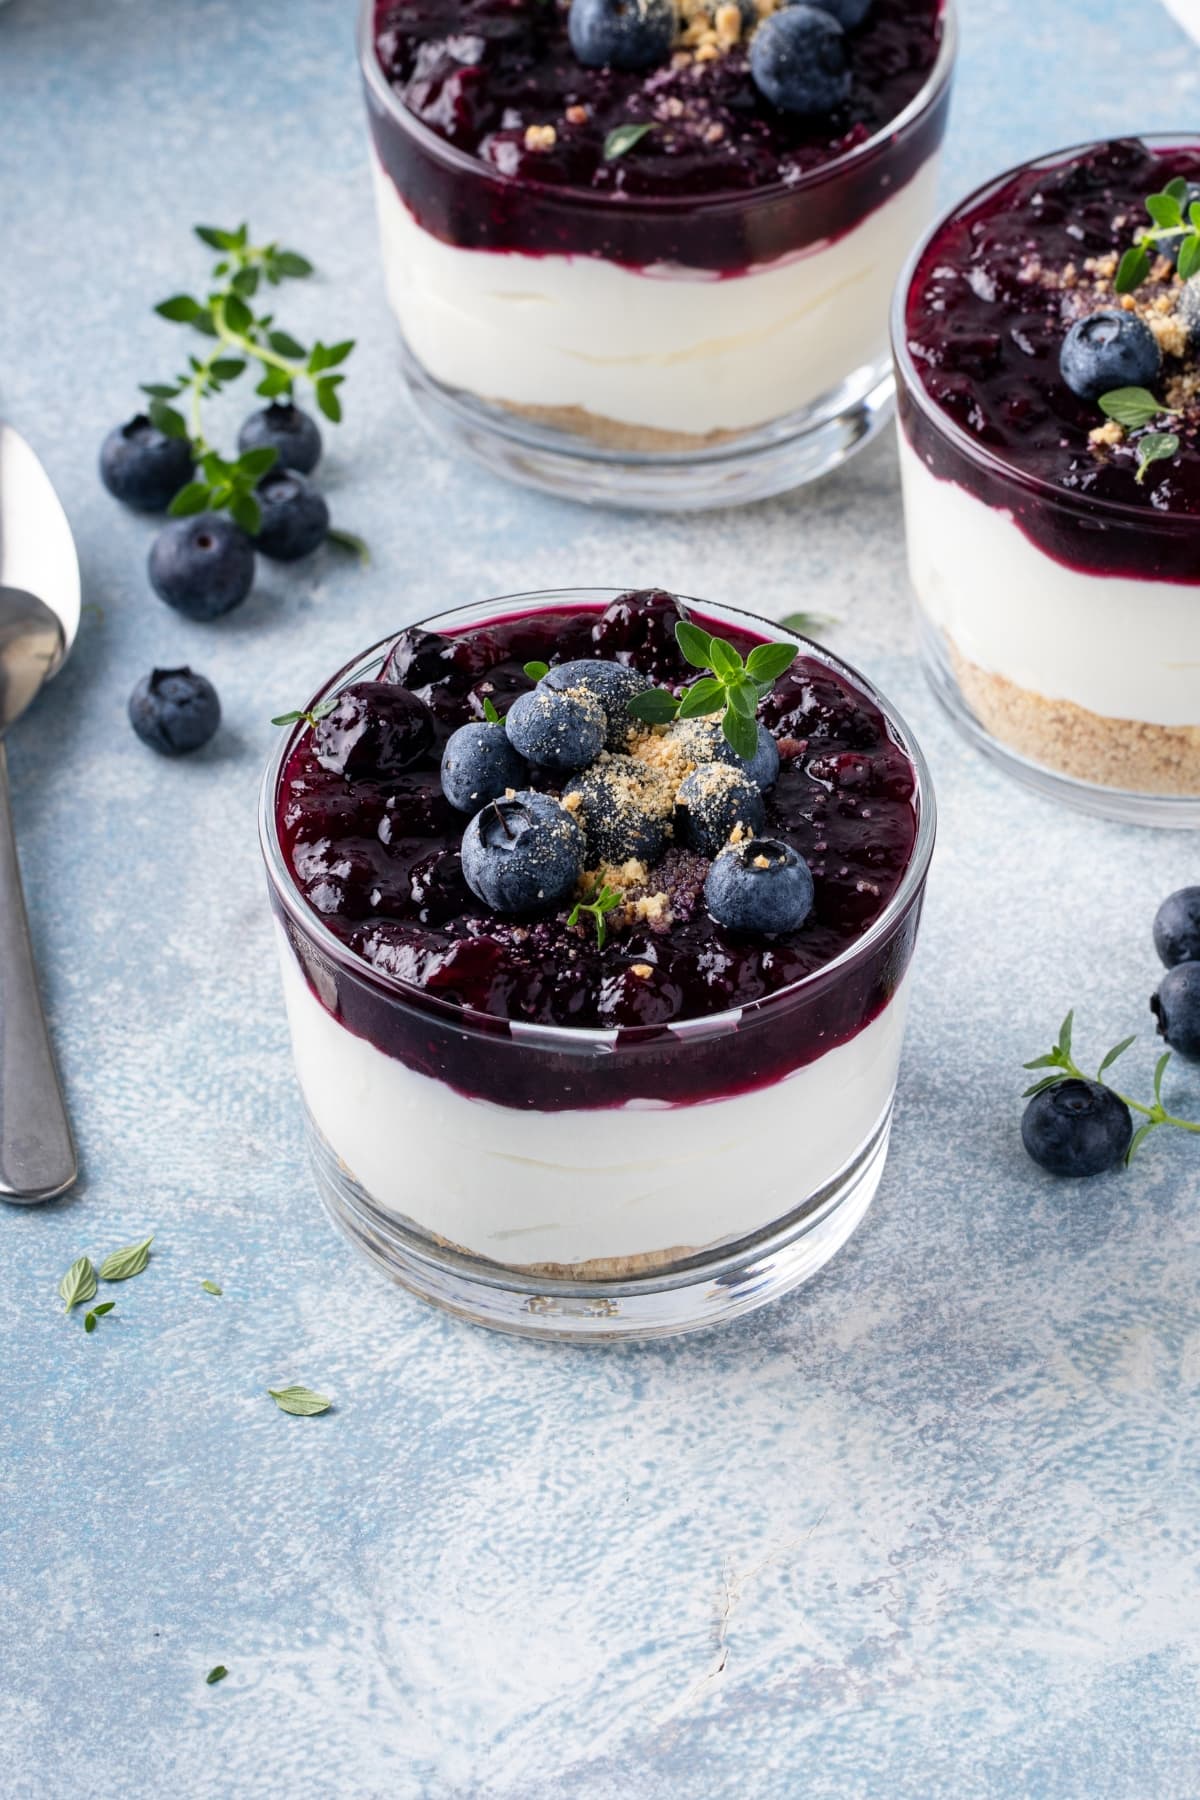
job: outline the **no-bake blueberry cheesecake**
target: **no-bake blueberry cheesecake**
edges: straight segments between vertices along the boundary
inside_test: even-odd
[[[945,0],[832,0],[780,7],[772,0],[373,0],[365,24],[364,66],[388,289],[411,360],[442,391],[605,449],[648,454],[708,451],[791,416],[810,421],[843,411],[887,380],[886,302],[904,256],[930,216],[952,55]]]
[[[954,210],[922,247],[899,299],[894,332],[900,383],[901,447],[910,568],[936,684],[967,726],[1015,755],[1015,771],[1095,809],[1151,822],[1200,823],[1200,213],[1200,143],[1121,140],[1061,153],[1006,174]]]
[[[406,631],[343,674],[303,718],[274,775],[264,826],[298,1073],[328,1178],[373,1226],[530,1276],[612,1281],[671,1268],[852,1196],[837,1242],[865,1210],[881,1171],[901,1041],[908,969],[932,838],[932,803],[915,748],[878,694],[827,654],[796,639],[771,644],[759,620],[650,591],[616,596],[586,592],[476,606]]]

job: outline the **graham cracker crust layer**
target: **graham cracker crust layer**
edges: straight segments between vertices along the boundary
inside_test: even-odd
[[[981,724],[998,740],[1045,767],[1095,785],[1138,793],[1183,796],[1200,795],[1200,725],[1173,727],[1101,716],[1066,700],[1052,700],[978,667],[947,640],[950,659],[962,693]]]
[[[608,418],[578,406],[537,406],[494,400],[488,403],[500,409],[526,418],[533,422],[592,442],[604,448],[646,453],[692,452],[736,440],[759,427],[747,427],[743,430],[719,430],[703,434],[667,431]]]
[[[550,1262],[529,1264],[503,1263],[498,1266],[522,1275],[552,1279],[588,1281],[615,1280],[659,1271],[698,1253],[694,1248],[683,1246],[625,1256],[595,1258],[575,1263]],[[443,1247],[469,1257],[477,1254],[437,1234],[429,1234]]]

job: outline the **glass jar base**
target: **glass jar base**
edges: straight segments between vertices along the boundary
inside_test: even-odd
[[[690,451],[623,451],[587,441],[439,384],[422,368],[401,339],[402,374],[417,415],[440,440],[486,466],[493,473],[553,495],[583,503],[671,513],[746,504],[801,487],[836,469],[875,437],[894,415],[894,382],[889,362],[859,370],[813,407],[727,441]]]
[[[1039,795],[1112,822],[1163,829],[1200,829],[1200,796],[1147,793],[1101,786],[1044,766],[996,738],[978,718],[963,694],[938,631],[917,607],[916,618],[921,658],[930,689],[962,736],[1010,776]]]
[[[752,1311],[811,1279],[841,1248],[864,1217],[879,1184],[887,1152],[892,1112],[891,1104],[849,1166],[776,1226],[738,1243],[719,1247],[651,1274],[606,1281],[551,1280],[448,1249],[382,1209],[357,1184],[309,1118],[309,1149],[320,1197],[332,1221],[360,1251],[407,1291],[462,1319],[511,1334],[551,1340],[595,1342],[660,1338],[711,1327]]]

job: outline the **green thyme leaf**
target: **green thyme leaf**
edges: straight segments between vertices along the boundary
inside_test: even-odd
[[[224,298],[222,306],[224,321],[231,331],[239,336],[248,334],[254,329],[254,317],[249,307],[241,297],[234,292]]]
[[[744,669],[742,658],[733,646],[725,640],[715,636],[710,639],[709,664],[717,678],[728,684],[739,679],[743,673]]]
[[[1161,193],[1148,196],[1145,202],[1145,208],[1157,227],[1164,228],[1178,227],[1184,222],[1181,207],[1181,196],[1166,189]]]
[[[676,716],[682,719],[710,714],[721,709],[726,703],[726,690],[724,684],[714,677],[705,676],[691,685],[678,705]]]
[[[764,681],[773,684],[796,660],[799,652],[794,645],[783,643],[757,644],[751,651],[746,661],[746,672],[757,681]]]
[[[278,275],[291,278],[305,278],[312,275],[314,271],[313,265],[308,259],[297,253],[287,250],[279,250],[272,255],[271,264]]]
[[[1147,389],[1134,386],[1111,390],[1100,397],[1098,404],[1101,411],[1127,429],[1136,430],[1149,423],[1167,409]]]
[[[147,1267],[154,1234],[144,1240],[124,1247],[110,1254],[100,1265],[99,1274],[102,1280],[112,1282],[128,1279],[141,1273]]]
[[[630,716],[643,722],[653,724],[670,722],[676,718],[680,703],[667,690],[651,688],[633,696],[627,703],[627,710]]]
[[[332,1400],[303,1386],[290,1386],[277,1390],[266,1390],[282,1412],[297,1416],[310,1416],[322,1413],[331,1408]]]
[[[229,511],[236,524],[251,537],[256,536],[261,526],[261,505],[254,496],[243,492],[232,495],[229,501]]]
[[[817,612],[797,611],[786,615],[779,621],[783,627],[792,631],[798,635],[812,638],[821,630],[840,623],[839,619],[835,616]]]
[[[715,641],[711,635],[687,620],[680,619],[676,624],[674,634],[679,648],[686,661],[698,669],[705,670],[712,668],[712,648]]]
[[[57,1291],[64,1302],[64,1310],[69,1313],[75,1305],[91,1300],[97,1292],[96,1273],[89,1257],[85,1255],[76,1260],[60,1280]]]
[[[1104,1074],[1132,1045],[1136,1040],[1136,1036],[1130,1036],[1120,1042],[1109,1050],[1101,1062],[1097,1074],[1097,1080],[1102,1080]]]
[[[340,401],[336,391],[337,385],[343,378],[339,376],[323,376],[316,381],[315,395],[318,408],[326,418],[335,423],[341,421],[342,413]]]
[[[606,161],[616,160],[633,148],[653,129],[652,123],[625,123],[610,130],[604,141],[603,154]]]
[[[1142,1124],[1134,1134],[1125,1157],[1126,1166],[1130,1165],[1137,1151],[1155,1128],[1156,1122],[1151,1120]]]
[[[190,516],[204,511],[208,507],[211,491],[207,483],[199,482],[191,482],[178,491],[171,501],[167,511],[173,516]]]
[[[484,696],[482,703],[484,721],[493,724],[501,724],[501,718],[490,698]]]
[[[549,665],[542,661],[533,660],[525,663],[523,667],[525,675],[532,680],[537,681],[543,678],[549,671]]]
[[[152,424],[167,437],[183,439],[188,436],[187,424],[181,414],[161,399],[151,399],[148,410]]]
[[[139,384],[142,392],[154,398],[168,400],[177,396],[181,390],[179,384],[166,384],[145,383]]]
[[[84,1321],[85,1332],[91,1334],[96,1328],[97,1320],[114,1309],[115,1302],[105,1302],[90,1310],[86,1315]]]
[[[732,692],[722,723],[724,736],[736,753],[745,760],[752,758],[757,748],[757,726],[752,712],[748,715],[734,708]]]
[[[1143,244],[1137,244],[1126,250],[1120,260],[1114,282],[1115,293],[1122,294],[1134,291],[1148,276],[1151,265],[1149,252]]]
[[[607,934],[606,914],[622,903],[624,897],[620,891],[604,885],[591,903],[580,902],[575,905],[567,920],[568,927],[572,927],[579,922],[581,915],[586,914],[593,918],[596,932],[597,949],[603,948]]]
[[[223,1291],[220,1285],[208,1279],[204,1279],[200,1284],[202,1290],[212,1295],[220,1297]]]
[[[1186,178],[1181,176],[1173,179],[1164,185],[1163,193],[1174,198],[1181,204],[1186,196],[1189,184]]]
[[[1200,269],[1200,233],[1193,231],[1181,242],[1177,262],[1178,272],[1182,280],[1186,282]]]
[[[154,309],[157,314],[172,322],[191,323],[205,310],[196,299],[186,294],[178,294],[156,305]]]
[[[741,681],[728,686],[726,690],[728,707],[746,719],[753,719],[757,706],[759,697],[757,688],[753,682]]]
[[[268,332],[268,344],[278,354],[294,360],[304,360],[308,354],[303,346],[287,332],[276,329]]]
[[[1139,484],[1143,483],[1148,470],[1155,461],[1174,459],[1180,448],[1180,438],[1173,432],[1156,432],[1147,434],[1137,442],[1138,465],[1135,479]]]
[[[340,528],[330,528],[327,533],[326,541],[334,546],[345,550],[356,556],[364,566],[370,563],[369,547],[362,537]]]
[[[229,1672],[227,1668],[223,1665],[217,1665],[208,1672],[205,1678],[206,1685],[214,1685],[225,1679]]]
[[[280,727],[292,725],[310,717],[305,711],[293,710],[272,717],[270,721],[272,725]]]

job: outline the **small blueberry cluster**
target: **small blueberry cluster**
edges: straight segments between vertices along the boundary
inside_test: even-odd
[[[715,719],[702,717],[673,722],[662,736],[666,750],[677,750],[690,771],[674,786],[663,764],[629,754],[634,726],[628,702],[651,686],[647,676],[618,662],[582,660],[554,666],[513,703],[504,719],[495,716],[459,727],[446,742],[441,764],[442,789],[453,807],[473,814],[461,844],[464,877],[474,893],[498,912],[535,914],[561,905],[573,894],[586,867],[658,860],[676,831],[689,848],[713,860],[704,891],[713,918],[730,929],[775,933],[797,929],[813,905],[813,881],[807,866],[790,845],[760,835],[767,825],[763,793],[777,778],[781,759],[773,736],[760,722],[754,755],[745,761],[732,750]],[[533,787],[532,781],[547,778],[562,788],[558,799]]]

